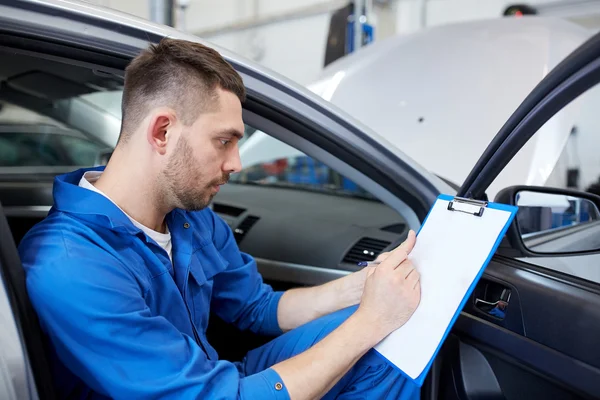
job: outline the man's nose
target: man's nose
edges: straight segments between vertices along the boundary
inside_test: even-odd
[[[230,152],[229,151],[228,157],[223,166],[224,172],[231,173],[236,173],[240,172],[242,168],[240,155],[237,147]]]

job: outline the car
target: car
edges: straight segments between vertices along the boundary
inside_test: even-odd
[[[454,185],[461,183],[495,134],[526,95],[553,68],[592,35],[592,31],[572,22],[557,18],[497,18],[442,25],[380,40],[329,65],[307,87],[374,130],[422,166]],[[596,133],[596,110],[600,104],[599,91],[589,91],[585,96],[560,113],[527,144],[485,191],[491,199],[506,186],[521,184],[586,189],[600,178],[600,165],[593,142],[598,141]],[[260,147],[266,149],[274,139],[264,134]],[[461,158],[450,150],[460,145]],[[441,146],[431,146],[432,141]]]
[[[405,238],[409,229],[418,230],[440,193],[487,202],[486,190],[509,162],[549,119],[600,81],[600,36],[593,37],[558,64],[521,102],[492,139],[457,190],[405,154],[401,148],[322,97],[270,71],[215,46],[242,76],[249,96],[243,107],[243,118],[252,134],[243,145],[245,161],[253,157],[250,146],[258,146],[261,131],[283,144],[274,159],[250,163],[221,190],[212,205],[214,211],[230,225],[241,250],[254,256],[263,278],[277,290],[319,284],[356,271],[358,262],[372,260],[380,253],[395,247]],[[594,263],[600,251],[597,247],[538,246],[546,233],[563,239],[582,232],[596,222],[600,199],[591,193],[540,186],[508,186],[499,191],[493,200],[510,205],[521,202],[519,214],[464,306],[430,370],[422,390],[422,399],[469,399],[479,397],[516,399],[527,398],[573,399],[597,397],[600,392],[600,352],[596,343],[600,333],[600,281],[547,266],[554,259],[563,264]],[[125,65],[142,49],[166,36],[202,42],[197,37],[105,8],[70,0],[0,1],[0,50],[2,54],[0,100],[24,107],[111,146],[118,136],[118,101]],[[55,398],[53,384],[44,348],[47,344],[27,295],[24,272],[15,247],[22,233],[45,216],[52,205],[52,184],[56,171],[0,175],[0,314],[3,330],[0,339],[0,398],[15,399]],[[269,339],[239,331],[211,316],[208,337],[223,359],[233,360]],[[67,113],[57,105],[101,109],[101,113]],[[560,225],[550,225],[541,218],[560,221]],[[289,146],[297,151],[281,158]],[[461,146],[451,148],[460,159]],[[531,234],[539,235],[533,245]],[[88,97],[95,97],[92,108]]]

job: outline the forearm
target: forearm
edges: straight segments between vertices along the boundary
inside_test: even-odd
[[[321,398],[340,380],[365,353],[379,342],[385,335],[372,329],[373,324],[371,323],[357,311],[335,330],[308,350],[296,356],[277,364],[272,367],[280,376],[286,386],[292,400]]]
[[[353,285],[352,280],[357,278],[353,275],[349,275],[315,287],[290,289],[284,293],[279,302],[277,313],[278,322],[280,327],[283,331],[288,331],[315,319],[333,312],[359,303],[362,293],[362,286]]]

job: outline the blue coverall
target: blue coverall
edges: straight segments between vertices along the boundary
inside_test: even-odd
[[[351,307],[323,317],[283,334],[278,326],[277,308],[282,292],[275,292],[263,282],[253,258],[239,251],[229,226],[208,208],[199,212],[173,211],[166,218],[173,244],[173,264],[166,252],[134,225],[108,198],[77,185],[85,170],[103,170],[98,167],[76,171],[56,178],[53,191],[54,205],[46,219],[31,230],[21,242],[19,250],[26,271],[28,292],[43,329],[49,340],[55,380],[61,398],[178,399],[289,399],[289,394],[279,375],[270,366],[306,350],[345,320],[357,307]],[[364,399],[392,398],[409,399],[419,398],[419,388],[372,351],[358,362],[328,394],[325,398]],[[254,332],[279,336],[266,345],[252,351],[240,362],[221,361],[205,337],[210,309],[226,321]]]

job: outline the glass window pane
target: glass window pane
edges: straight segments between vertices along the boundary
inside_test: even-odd
[[[269,135],[246,126],[246,131],[244,141],[239,143],[243,169],[240,173],[232,175],[230,182],[242,184],[254,184],[284,187],[299,190],[315,190],[332,194],[354,196],[376,200],[376,198],[348,178],[343,176],[323,163],[308,156]]]
[[[83,139],[71,136],[61,135],[57,137],[69,157],[71,165],[82,166],[89,166],[94,164],[98,159],[100,153],[105,147],[96,143]]]

